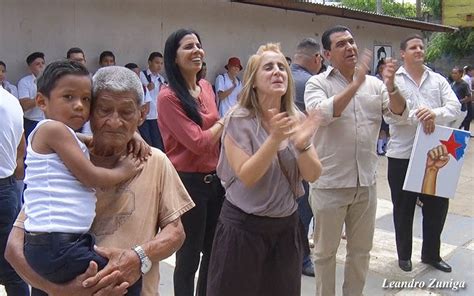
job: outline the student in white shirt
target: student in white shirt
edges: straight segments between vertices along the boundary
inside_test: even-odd
[[[148,144],[163,151],[164,151],[164,145],[158,125],[158,119],[159,113],[157,109],[157,105],[158,95],[162,86],[167,83],[160,73],[163,67],[163,55],[159,52],[153,52],[149,55],[148,62],[148,69],[140,72],[140,79],[144,87],[147,89],[151,99],[150,103],[149,112],[144,123],[139,128],[140,134]]]
[[[33,52],[27,57],[26,62],[31,74],[24,77],[18,82],[18,97],[24,113],[24,121],[25,137],[27,138],[38,122],[44,118],[44,114],[36,105],[35,98],[37,89],[36,84],[37,79],[43,70],[45,63],[45,55],[41,52]]]
[[[6,80],[6,74],[7,70],[6,65],[3,61],[0,61],[0,86],[10,93],[18,99],[18,92],[17,87],[13,84]]]
[[[151,102],[151,98],[148,89],[143,85],[142,84],[144,92],[144,97],[143,106],[145,106],[146,114],[150,113],[149,112]],[[140,73],[141,71],[138,65],[134,63],[127,63],[124,67],[129,69],[133,71],[139,77],[140,77]]]

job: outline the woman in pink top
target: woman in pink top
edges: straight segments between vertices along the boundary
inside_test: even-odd
[[[169,86],[163,88],[159,93],[158,106],[160,113],[158,121],[160,130],[163,138],[166,153],[178,172],[182,181],[197,206],[182,216],[182,221],[186,235],[186,239],[182,247],[176,254],[176,265],[174,273],[174,292],[176,296],[192,296],[194,292],[194,277],[199,265],[201,251],[203,255],[200,266],[197,288],[197,295],[206,296],[207,272],[215,229],[225,193],[215,172],[219,154],[219,138],[222,132],[223,125],[219,118],[212,86],[203,79],[199,79],[204,57],[204,53],[198,34],[192,30],[180,29],[169,36],[165,44],[164,59],[165,68],[168,78]]]

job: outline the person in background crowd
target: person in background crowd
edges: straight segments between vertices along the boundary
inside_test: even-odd
[[[304,102],[304,94],[306,82],[314,75],[318,74],[321,68],[322,58],[320,45],[312,38],[304,38],[297,46],[291,67],[291,70],[295,85],[295,103],[301,112],[305,112],[306,110]],[[298,211],[305,230],[306,236],[308,235],[309,227],[313,215],[308,201],[309,191],[309,183],[303,180],[304,193],[305,194],[298,199]],[[314,266],[308,253],[304,256],[302,266],[302,274],[309,276],[314,276]]]
[[[75,61],[79,63],[80,63],[87,68],[86,63],[85,55],[84,51],[80,48],[76,47],[73,47],[68,50],[66,54],[66,58],[71,61]],[[87,135],[92,135],[92,132],[90,128],[90,122],[86,121],[83,126],[77,131]]]
[[[218,75],[215,83],[216,95],[218,99],[218,104],[219,114],[221,118],[225,116],[229,109],[231,108],[237,103],[239,94],[242,89],[242,83],[238,77],[239,72],[243,69],[239,58],[235,57],[231,57],[228,61],[227,65],[225,65],[226,73]]]
[[[319,124],[316,112],[311,113],[307,117],[297,110],[294,100],[294,87],[291,71],[278,44],[261,45],[256,54],[250,57],[244,75],[244,86],[238,106],[226,115],[222,147],[217,171],[226,189],[226,198],[221,213],[214,241],[208,279],[208,296],[215,296],[250,296],[267,295],[296,296],[301,294],[301,264],[304,252],[309,253],[307,234],[303,233],[296,200],[304,191],[300,180],[315,181],[321,173],[322,167],[312,143],[312,138]]]
[[[423,241],[421,255],[422,262],[445,272],[451,272],[451,268],[440,256],[440,238],[447,214],[449,205],[448,199],[440,197],[416,193],[403,190],[403,185],[407,170],[417,128],[421,123],[424,133],[429,134],[435,130],[435,124],[448,125],[459,118],[461,114],[461,106],[455,94],[444,77],[424,65],[425,49],[423,39],[418,35],[410,35],[400,43],[400,54],[403,60],[403,65],[396,71],[396,85],[400,88],[399,92],[406,98],[408,107],[410,111],[408,118],[398,122],[389,122],[391,133],[387,154],[388,160],[388,181],[390,188],[393,207],[393,215],[399,268],[407,272],[412,270],[411,258],[412,254],[413,224],[415,205],[418,197],[423,204],[422,208],[423,220]]]
[[[127,288],[143,276],[142,296],[154,296],[158,295],[159,279],[159,262],[174,253],[182,245],[185,235],[180,217],[194,206],[170,161],[160,150],[151,147],[151,154],[133,153],[147,157],[142,171],[136,176],[120,185],[97,190],[96,216],[92,225],[91,232],[96,236],[97,252],[109,260],[109,264],[97,274],[97,263],[90,263],[89,268],[84,274],[65,284],[55,284],[46,280],[33,271],[26,261],[23,253],[25,216],[20,214],[10,235],[5,256],[20,275],[34,286],[53,295],[124,295]],[[90,144],[89,150],[93,164],[105,168],[111,168],[129,152],[128,145],[141,122],[145,119],[144,109],[141,104],[143,91],[139,78],[125,67],[112,66],[98,70],[93,79],[91,125],[94,137]]]
[[[202,65],[201,72],[200,70],[200,75],[199,79],[206,79],[207,73],[207,66],[206,62],[203,62]]]
[[[17,98],[18,100],[18,91],[17,87],[13,84],[6,80],[6,75],[7,69],[6,64],[2,61],[0,61],[0,86],[4,88],[3,89],[7,91]]]
[[[323,117],[321,125],[316,134],[314,142],[323,167],[322,175],[317,181],[310,184],[310,203],[316,220],[314,237],[315,253],[316,295],[330,296],[335,294],[336,253],[340,242],[343,225],[346,227],[347,251],[342,290],[344,295],[362,295],[368,270],[374,232],[377,197],[375,172],[377,165],[376,143],[383,114],[387,115],[394,120],[401,120],[409,114],[404,99],[398,92],[394,82],[395,62],[387,58],[384,72],[385,82],[367,74],[372,57],[368,50],[359,55],[358,47],[350,30],[343,26],[335,26],[325,31],[322,36],[322,43],[325,57],[331,64],[325,72],[309,79],[306,85],[305,96],[306,110],[318,109]]]
[[[22,78],[18,83],[18,95],[20,103],[24,112],[24,124],[25,136],[27,140],[32,130],[36,127],[37,123],[44,118],[44,114],[36,105],[35,99],[37,90],[36,81],[39,76],[42,72],[45,65],[45,55],[41,52],[34,52],[29,55],[26,60],[30,73],[30,74]]]
[[[458,99],[461,104],[461,110],[464,114],[464,117],[459,127],[461,129],[468,131],[470,130],[470,124],[472,120],[472,93],[470,88],[467,82],[462,79],[463,71],[458,67],[454,67],[452,70],[451,76],[453,80],[451,86]]]
[[[285,58],[289,66],[290,64],[290,67],[292,63],[292,59],[290,57],[286,56],[285,57]]]
[[[100,67],[103,67],[112,66],[116,64],[115,57],[115,55],[110,51],[104,51],[100,54],[99,59],[99,63]]]
[[[86,60],[84,51],[80,48],[76,47],[72,47],[74,48],[71,48],[67,51],[66,58],[69,60],[78,62],[85,66],[86,66]]]
[[[205,296],[208,273],[208,269],[215,229],[225,193],[220,181],[216,174],[216,170],[219,154],[219,139],[222,132],[223,125],[222,121],[218,121],[218,113],[215,102],[215,96],[210,83],[202,79],[198,80],[205,54],[198,33],[188,29],[179,29],[171,34],[167,39],[165,44],[164,59],[165,68],[169,83],[159,92],[158,107],[160,114],[158,120],[165,146],[166,153],[173,164],[196,206],[182,217],[186,238],[182,247],[176,254],[176,264],[174,272],[174,292],[176,296],[193,296],[195,273],[200,265],[196,295]],[[202,251],[202,260],[200,255]]]
[[[17,194],[16,179],[23,179],[24,171],[23,161],[25,141],[23,135],[23,112],[17,98],[0,86],[0,117],[2,121],[0,125],[0,144],[1,148],[0,157],[0,284],[4,286],[8,296],[30,296],[29,287],[6,260],[4,256],[8,238],[13,226],[14,221],[20,210],[21,206]]]
[[[146,115],[149,113],[151,98],[148,90],[145,86],[141,85],[143,86],[144,94],[144,99],[143,104],[145,109]],[[139,77],[140,77],[140,73],[141,71],[138,65],[134,63],[127,63],[124,67],[131,70]]]
[[[386,147],[390,136],[389,135],[389,126],[382,117],[382,122],[380,127],[379,136],[377,143],[377,154],[380,155],[385,155],[386,153]],[[376,72],[375,76],[383,82],[383,78],[382,74],[385,66],[385,58],[381,58],[378,63],[376,68]]]
[[[159,73],[162,71],[163,63],[163,55],[158,52],[153,52],[149,55],[148,62],[148,69],[140,72],[140,78],[141,82],[147,89],[151,99],[150,104],[149,112],[145,121],[139,128],[140,134],[148,144],[163,151],[164,151],[164,147],[162,137],[158,125],[158,117],[159,115],[157,103],[159,91],[166,83],[165,78]]]
[[[469,86],[472,93],[473,90],[473,83],[472,78],[474,75],[474,71],[473,67],[465,65],[463,69],[464,74],[462,78]]]

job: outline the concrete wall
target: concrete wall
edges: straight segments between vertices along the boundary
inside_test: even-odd
[[[310,36],[319,40],[324,29],[337,24],[346,25],[352,29],[359,48],[367,47],[372,49],[375,44],[392,45],[394,56],[399,57],[398,45],[401,38],[416,31],[401,28],[345,19],[236,3],[225,0],[0,0],[0,59],[6,62],[8,66],[7,78],[14,83],[26,73],[25,56],[34,51],[43,51],[46,55],[47,62],[64,57],[68,48],[78,46],[85,50],[88,67],[94,72],[98,66],[98,56],[102,50],[111,50],[115,53],[117,64],[122,65],[131,61],[145,67],[149,51],[162,51],[167,37],[173,31],[182,27],[195,28],[201,36],[209,69],[207,79],[213,81],[217,74],[224,71],[223,67],[229,56],[239,56],[245,65],[248,58],[261,44],[269,41],[280,42],[287,55],[292,56],[295,45],[302,37]]]

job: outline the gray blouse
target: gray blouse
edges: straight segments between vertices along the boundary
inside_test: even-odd
[[[267,172],[251,187],[246,187],[236,175],[229,163],[226,156],[224,144],[222,146],[217,167],[217,173],[226,191],[226,197],[228,201],[239,208],[246,213],[260,216],[275,217],[284,217],[289,216],[295,212],[297,208],[296,198],[301,196],[304,192],[301,181],[302,181],[297,164],[295,148],[290,144],[278,152],[278,157],[275,156]],[[269,135],[262,126],[259,119],[244,109],[239,108],[226,117],[222,141],[227,135],[241,149],[250,156],[254,154],[266,140]]]

